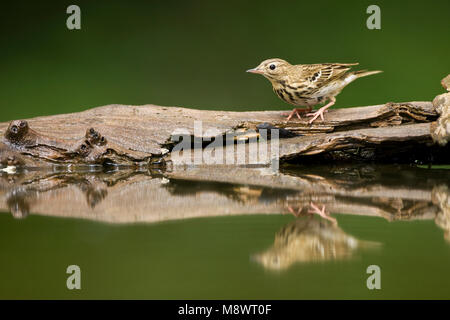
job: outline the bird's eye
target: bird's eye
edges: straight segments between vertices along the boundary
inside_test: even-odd
[[[276,68],[275,64],[272,64],[268,67],[272,70],[274,70]]]

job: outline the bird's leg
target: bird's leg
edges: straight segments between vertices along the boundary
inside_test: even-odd
[[[309,122],[310,124],[320,116],[322,121],[324,121],[323,114],[323,113],[327,111],[328,108],[335,104],[336,100],[336,98],[335,97],[331,97],[330,100],[330,102],[326,105],[320,108],[319,110],[314,113],[309,113],[305,116],[313,116],[313,117]]]
[[[312,202],[310,204],[312,210],[307,211],[310,213],[314,213],[317,214],[323,218],[332,222],[333,225],[337,225],[337,220],[329,215],[329,213],[325,211],[325,205],[322,206],[322,209],[321,209]]]
[[[296,217],[300,217],[299,216],[301,212],[301,208],[298,208],[296,213],[293,208],[290,206],[287,207],[290,213]]]
[[[286,121],[288,121],[295,115],[299,118],[297,119],[301,119],[299,112],[307,113],[311,111],[312,109],[312,107],[307,107],[309,108],[294,108],[290,114],[288,116]]]

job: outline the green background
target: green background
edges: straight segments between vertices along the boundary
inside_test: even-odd
[[[2,45],[0,52],[0,87],[1,121],[51,114],[79,111],[106,104],[151,104],[184,106],[207,109],[244,110],[287,109],[291,108],[275,96],[268,81],[260,76],[244,73],[264,59],[275,57],[284,58],[292,63],[359,62],[361,69],[384,70],[382,74],[359,80],[352,84],[338,96],[336,107],[377,104],[393,101],[430,100],[443,91],[439,83],[450,71],[449,19],[450,1],[326,1],[72,1],[18,1],[13,4],[3,4],[0,13],[0,33]],[[81,9],[81,30],[72,31],[66,28],[66,7],[71,4],[78,4]],[[367,30],[366,25],[366,7],[375,3],[381,7],[381,30]]]

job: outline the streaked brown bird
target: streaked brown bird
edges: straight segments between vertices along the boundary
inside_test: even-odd
[[[261,74],[271,82],[274,91],[280,99],[294,106],[302,106],[307,108],[294,108],[287,118],[287,122],[295,115],[301,120],[300,112],[306,112],[308,116],[312,116],[311,123],[320,116],[323,122],[323,113],[336,102],[336,96],[341,92],[343,88],[356,79],[366,76],[383,72],[381,71],[371,71],[363,70],[347,72],[351,66],[358,65],[358,63],[332,63],[293,65],[282,59],[275,58],[263,61],[260,65],[253,69],[247,70],[249,73]],[[317,112],[309,113],[314,105],[325,103],[328,99],[329,101],[326,105],[320,108]]]

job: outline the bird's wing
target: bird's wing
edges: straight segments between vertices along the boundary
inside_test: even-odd
[[[340,63],[326,63],[322,64],[301,65],[295,66],[297,70],[296,74],[299,79],[295,81],[310,88],[319,88],[329,82],[339,78],[345,74],[349,70],[351,66],[357,65],[359,63],[350,63],[346,64]]]

